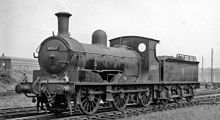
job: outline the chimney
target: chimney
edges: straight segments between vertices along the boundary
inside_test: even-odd
[[[62,35],[69,36],[69,30],[68,32],[69,26],[69,17],[72,15],[70,13],[66,12],[59,12],[55,14],[57,16],[58,20],[58,35]]]

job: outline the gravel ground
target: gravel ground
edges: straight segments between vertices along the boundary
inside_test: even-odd
[[[174,110],[164,111],[147,114],[144,115],[134,116],[130,118],[122,119],[119,120],[220,120],[220,115],[219,113],[220,109],[220,105],[215,105],[217,106],[211,105],[203,105],[201,106],[197,106],[185,108],[182,108]]]
[[[33,106],[36,104],[33,104],[31,99],[26,97],[24,94],[15,94],[17,95],[7,96],[0,96],[0,109],[14,107],[24,107]]]

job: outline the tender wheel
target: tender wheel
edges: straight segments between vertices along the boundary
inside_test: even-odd
[[[150,92],[148,91],[144,92],[138,93],[138,96],[139,102],[141,106],[145,107],[149,106],[152,101],[152,97]]]
[[[162,105],[167,105],[169,102],[169,100],[167,99],[161,99],[160,101]]]
[[[119,111],[123,111],[126,107],[128,103],[129,99],[129,95],[130,94],[121,92],[119,93],[113,94],[113,99],[112,104],[115,109]]]
[[[185,98],[187,102],[191,102],[193,98],[193,96],[187,96],[189,97],[185,97]]]
[[[100,104],[101,96],[102,95],[96,94],[92,94],[90,93],[94,91],[91,89],[87,90],[89,89],[80,89],[77,95],[77,99],[79,103],[79,105],[80,111],[84,113],[85,114],[90,114],[88,115],[94,114],[97,110]]]
[[[174,98],[174,100],[175,103],[179,103],[183,100],[182,99],[181,97],[178,97]]]

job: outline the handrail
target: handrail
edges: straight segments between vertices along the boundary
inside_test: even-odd
[[[37,77],[37,78],[32,85],[32,87],[33,93],[37,94],[37,93],[34,89],[35,84],[40,80],[40,77]]]

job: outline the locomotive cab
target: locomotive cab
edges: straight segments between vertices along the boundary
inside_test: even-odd
[[[159,42],[160,41],[149,38],[136,36],[124,36],[122,37],[121,37],[110,40],[110,47],[127,45],[125,46],[127,46],[131,49],[137,52],[137,55],[140,56],[141,59],[140,64],[141,62],[141,67],[139,71],[141,71],[141,76],[138,81],[141,82],[149,82],[154,80],[159,81],[159,62],[156,56],[156,46]]]

